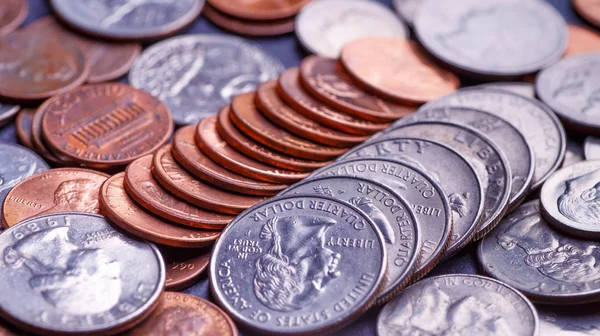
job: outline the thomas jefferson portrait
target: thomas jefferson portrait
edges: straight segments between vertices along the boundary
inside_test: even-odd
[[[56,190],[54,194],[54,207],[51,208],[39,214],[44,214],[60,212],[75,212],[98,213],[99,209],[98,197],[100,185],[94,181],[89,179],[80,178],[73,180],[69,180],[61,183]]]
[[[600,225],[600,170],[596,170],[586,174],[566,181],[565,184],[565,191],[559,197],[557,201],[558,210],[563,215],[569,219],[581,224],[594,225]]]

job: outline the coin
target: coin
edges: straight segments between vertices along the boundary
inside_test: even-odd
[[[411,26],[413,26],[416,13],[423,0],[393,0],[393,5],[395,9],[400,15],[404,20],[407,23]]]
[[[42,115],[42,135],[49,147],[60,156],[64,156],[93,168],[102,169],[121,167],[136,159],[154,151],[168,141],[173,131],[173,122],[169,110],[162,102],[145,92],[120,83],[104,83],[85,86],[65,94],[56,95],[42,104],[38,109]]]
[[[20,106],[5,104],[0,104],[0,127],[1,127],[5,125],[10,122],[15,115],[21,110]]]
[[[21,144],[30,149],[35,150],[33,145],[32,138],[32,125],[33,117],[36,111],[35,109],[28,108],[24,108],[19,111],[16,119],[15,126],[17,134],[18,139]]]
[[[32,143],[35,151],[40,155],[47,161],[59,166],[72,164],[68,161],[64,161],[60,159],[48,149],[42,137],[42,119],[45,111],[38,108],[33,116],[31,127]]]
[[[28,0],[8,0],[3,3],[3,8],[2,13],[0,16],[0,35],[4,35],[9,33],[15,30],[23,23],[27,16],[29,9],[29,5]]]
[[[204,4],[204,0],[173,0],[157,1],[153,0],[121,1],[116,2],[108,0],[91,1],[93,2],[74,0],[51,0],[50,3],[55,14],[68,25],[86,34],[101,38],[124,41],[157,40],[174,34],[192,23],[200,13]]]
[[[595,304],[587,304],[589,305],[549,306],[540,305],[536,307],[538,312],[540,324],[540,335],[567,336],[576,336],[591,335],[596,336],[600,335],[600,315],[595,308]]]
[[[361,158],[383,158],[401,163],[407,163],[414,167],[417,167],[440,185],[452,211],[453,222],[449,245],[444,255],[445,259],[457,252],[470,242],[475,234],[483,215],[484,195],[483,185],[475,169],[467,159],[449,147],[438,142],[422,138],[401,137],[369,142],[354,149],[339,159],[343,161]]]
[[[556,62],[563,54],[567,46],[568,34],[565,19],[550,5],[543,1],[497,0],[480,1],[476,0],[463,0],[448,2],[444,0],[424,0],[415,17],[415,31],[418,39],[430,53],[444,62],[468,74],[483,77],[514,77],[532,73]]]
[[[129,74],[129,81],[132,86],[149,92],[164,102],[172,112],[175,122],[180,125],[197,123],[204,117],[215,114],[224,106],[230,103],[233,96],[255,90],[258,83],[278,77],[283,68],[281,62],[268,54],[259,46],[237,37],[222,35],[199,34],[176,37],[157,43],[146,49],[134,64]]]
[[[165,290],[174,291],[182,290],[191,286],[196,283],[208,267],[211,251],[208,249],[185,249],[163,246],[159,248],[165,260],[166,275],[165,284]]]
[[[360,89],[336,62],[336,60],[315,56],[310,56],[303,59],[300,65],[300,77],[303,87],[311,94],[324,103],[356,117],[377,122],[384,123],[391,121],[411,113],[415,110],[410,107],[396,104],[389,101],[385,101]]]
[[[562,57],[567,57],[581,54],[591,52],[600,51],[600,35],[594,30],[582,26],[570,24],[568,26],[569,38],[569,42],[565,53]]]
[[[0,203],[3,203],[10,191],[21,181],[35,174],[43,172],[51,168],[46,163],[46,162],[35,153],[28,149],[18,145],[7,143],[0,143],[0,157],[5,161],[0,167]],[[4,206],[2,206],[2,211],[5,211]]]
[[[538,334],[539,324],[537,311],[531,302],[515,289],[501,282],[490,278],[474,275],[449,274],[426,279],[408,288],[386,305],[380,313],[377,319],[377,335],[382,336],[407,334],[416,335],[444,335],[448,334],[463,335],[507,335],[534,336]]]
[[[584,148],[583,148],[586,161],[587,160],[595,160],[600,159],[600,139],[596,137],[590,136],[589,136],[585,138],[584,144]]]
[[[355,319],[372,305],[385,275],[387,254],[381,233],[372,220],[361,211],[348,203],[324,196],[296,195],[272,199],[250,209],[231,223],[224,231],[214,247],[209,268],[209,279],[212,295],[218,303],[236,322],[261,334],[285,333],[290,334],[322,333],[332,331]],[[243,311],[252,307],[252,311]]]
[[[228,169],[242,175],[262,181],[270,182],[279,184],[278,190],[284,189],[289,184],[297,182],[306,177],[309,173],[298,172],[279,169],[275,167],[267,165],[244,155],[229,146],[219,135],[216,128],[217,116],[212,116],[203,119],[197,126],[196,135],[196,143],[201,150],[209,157],[219,164]]]
[[[153,155],[148,155],[134,161],[127,167],[124,177],[124,187],[130,197],[146,210],[155,214],[160,217],[179,224],[196,228],[218,230],[222,229],[235,217],[233,216],[209,211],[194,206],[177,198],[166,191],[161,186],[152,176],[152,167]]]
[[[206,0],[209,4],[218,10],[231,16],[249,20],[273,20],[287,18],[296,15],[304,6],[312,0],[267,0],[257,1],[235,0]]]
[[[364,38],[349,43],[344,46],[340,59],[348,73],[368,90],[379,96],[402,103],[415,104],[421,104],[456,91],[461,86],[458,77],[436,65],[434,61],[416,42],[397,38]]]
[[[498,116],[513,124],[526,138],[534,153],[536,165],[531,190],[539,188],[543,183],[561,164],[564,157],[566,145],[566,135],[562,125],[554,113],[544,104],[532,99],[507,91],[490,88],[485,90],[477,88],[473,89],[464,89],[428,104],[424,108],[454,106],[476,108]]]
[[[130,328],[150,314],[164,288],[165,274],[164,263],[159,251],[154,245],[135,239],[115,231],[104,217],[98,215],[77,213],[58,213],[30,219],[5,231],[0,238],[0,246],[4,252],[0,265],[5,271],[0,274],[0,284],[7,289],[0,298],[2,316],[22,328],[32,332],[44,334],[84,334],[111,335]]]
[[[524,204],[504,219],[490,234],[483,238],[478,248],[478,258],[485,272],[522,292],[535,302],[549,304],[572,304],[598,301],[600,293],[600,272],[596,260],[600,246],[596,241],[581,240],[564,235],[550,227],[540,215],[539,202],[535,200]]]
[[[156,308],[146,320],[129,331],[124,335],[131,336],[141,336],[152,335],[156,336],[179,335],[209,335],[238,336],[237,328],[233,322],[224,312],[211,302],[195,296],[181,293],[169,292],[162,293],[162,295]]]
[[[418,279],[431,270],[441,259],[449,244],[453,226],[450,206],[440,185],[427,173],[412,165],[382,158],[362,158],[336,162],[313,173],[310,178],[329,176],[355,176],[379,182],[400,195],[411,208],[419,225],[418,230],[421,236],[421,245],[416,268],[412,279]]]
[[[535,89],[534,85],[526,82],[493,82],[491,83],[481,84],[476,87],[481,88],[485,88],[498,89],[508,91],[525,97],[535,99]]]
[[[242,19],[232,16],[226,14],[217,10],[207,3],[203,9],[204,16],[215,25],[225,30],[238,34],[257,37],[265,37],[285,34],[293,32],[295,28],[295,18],[293,17],[276,20],[260,20],[262,21]]]
[[[596,1],[592,0],[572,0],[571,2],[577,13],[583,17],[587,21],[596,26],[600,26],[600,6]]]
[[[346,44],[354,40],[365,37],[371,37],[408,38],[408,29],[389,8],[378,2],[366,1],[327,0],[325,1],[315,1],[304,7],[296,19],[296,34],[304,48],[317,55],[332,58],[339,57],[342,49]]]
[[[364,211],[373,221],[382,233],[387,251],[387,271],[381,291],[377,297],[377,304],[386,302],[401,291],[408,282],[416,266],[417,258],[420,246],[420,236],[417,223],[413,213],[409,206],[396,192],[382,184],[371,180],[356,177],[342,176],[329,176],[309,180],[299,183],[288,189],[280,195],[311,194],[329,196],[349,203]]]
[[[567,167],[573,165],[577,163],[585,160],[583,146],[577,141],[573,139],[569,138],[567,141],[567,146],[564,160],[561,166],[561,168]]]

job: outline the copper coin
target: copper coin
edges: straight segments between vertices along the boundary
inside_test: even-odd
[[[315,143],[291,134],[285,130],[278,127],[266,119],[259,111],[255,103],[255,93],[248,93],[234,97],[232,101],[230,117],[236,127],[244,133],[256,141],[266,146],[278,151],[289,155],[307,159],[311,159],[324,161],[333,159],[346,152],[346,149],[342,149],[324,146]]]
[[[46,160],[56,165],[62,166],[65,165],[69,165],[70,162],[65,162],[60,159],[53,153],[48,149],[42,137],[42,129],[41,125],[44,112],[38,108],[33,116],[31,127],[32,144],[35,151],[39,154]]]
[[[35,109],[23,108],[18,112],[15,125],[18,139],[19,139],[19,142],[30,149],[35,150],[33,145],[32,134],[32,124],[34,115],[36,111]]]
[[[102,183],[108,178],[106,174],[91,170],[76,168],[58,168],[36,174],[18,183],[7,195],[3,204],[2,223],[5,228],[10,227],[26,219],[36,216],[60,212],[76,212],[99,213],[98,194]]]
[[[157,307],[147,319],[126,333],[125,336],[163,336],[180,335],[225,336],[237,336],[238,332],[237,327],[227,314],[224,313],[219,307],[208,301],[192,295],[173,292],[166,292],[162,294]]]
[[[165,290],[172,291],[177,291],[182,290],[195,284],[202,275],[208,266],[211,253],[211,249],[184,249],[161,246],[159,248],[164,259],[166,268]]]
[[[256,142],[239,131],[233,124],[230,117],[231,113],[231,106],[226,106],[217,114],[217,129],[220,136],[232,147],[244,154],[254,159],[279,168],[302,172],[309,172],[324,166],[330,162],[310,161],[285,155],[277,152]]]
[[[370,135],[387,128],[389,124],[376,123],[355,117],[330,108],[311,96],[303,87],[300,82],[298,68],[289,68],[279,77],[278,84],[278,92],[283,100],[299,113],[303,114],[308,118],[328,127],[351,134],[358,135]]]
[[[152,166],[153,156],[150,154],[136,160],[129,164],[125,172],[124,181],[124,188],[133,199],[146,210],[170,221],[187,226],[205,229],[222,230],[235,216],[208,211],[194,206],[172,195],[164,189],[154,178],[152,174]]]
[[[295,27],[295,19],[294,17],[277,20],[268,20],[262,21],[241,19],[233,16],[228,15],[217,10],[210,5],[206,4],[203,9],[203,13],[206,18],[213,23],[223,29],[231,32],[243,35],[260,37],[275,36],[289,33],[294,31]]]
[[[52,151],[93,168],[102,169],[121,167],[138,158],[153,152],[167,142],[173,131],[173,120],[167,107],[159,100],[146,92],[121,83],[106,83],[85,86],[68,93],[55,96],[40,106],[39,110],[43,111],[42,122],[42,134]]]
[[[253,20],[273,20],[287,18],[295,15],[301,10],[304,5],[308,4],[312,0],[262,0],[258,1],[254,0],[207,0],[207,3],[216,9],[228,15],[244,19]]]
[[[324,126],[299,113],[288,105],[280,98],[277,88],[277,80],[273,80],[259,85],[256,95],[257,101],[257,105],[264,116],[276,125],[297,135],[320,144],[342,148],[351,147],[365,141],[368,137],[347,134]]]
[[[456,91],[460,86],[460,81],[456,75],[439,67],[435,62],[416,42],[408,40],[395,38],[363,38],[346,44],[342,51],[340,60],[350,75],[368,90],[379,96],[403,103],[416,104],[421,104]],[[389,115],[397,119],[404,115]]]
[[[252,206],[266,199],[266,197],[250,196],[232,193],[212,186],[196,179],[177,164],[171,153],[171,145],[167,145],[158,150],[154,155],[153,164],[153,175],[164,188],[179,197],[191,203],[204,208],[218,212],[233,214],[238,214]]]
[[[218,237],[220,233],[217,231],[196,229],[177,225],[154,216],[140,208],[124,189],[124,173],[119,173],[109,178],[102,186],[99,198],[100,208],[103,214],[116,225],[122,229],[136,236],[159,244],[176,247],[187,248],[197,248],[206,246],[212,244]]]
[[[0,35],[4,35],[9,33],[15,30],[23,23],[27,16],[29,8],[28,0],[2,0],[2,7],[0,13]]]
[[[569,42],[567,48],[563,57],[567,57],[585,53],[599,51],[600,49],[600,34],[594,30],[582,26],[570,24],[568,26],[569,38]]]
[[[594,0],[572,0],[573,6],[578,13],[580,15],[586,20],[595,26],[600,27],[600,1]]]
[[[176,131],[173,139],[172,150],[172,154],[176,161],[185,169],[194,175],[203,180],[221,188],[245,194],[267,196],[273,196],[287,187],[286,185],[276,184],[255,180],[229,170],[218,164],[203,153],[198,147],[195,140],[196,130],[196,125],[188,125]]]

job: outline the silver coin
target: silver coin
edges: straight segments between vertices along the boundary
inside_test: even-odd
[[[56,14],[70,25],[89,34],[102,37],[121,40],[151,40],[170,35],[187,26],[199,15],[204,5],[204,0],[123,0],[119,1],[107,0],[51,0],[50,2]]]
[[[114,334],[130,327],[151,309],[163,290],[165,275],[164,263],[160,253],[154,245],[133,239],[114,230],[105,218],[98,215],[78,213],[58,213],[26,220],[4,231],[0,237],[0,247],[3,252],[0,261],[0,285],[4,289],[0,295],[1,315],[12,323],[30,331],[43,334],[68,333],[73,334],[77,333]]]
[[[593,136],[589,136],[585,139],[583,148],[584,154],[586,160],[596,160],[600,159],[600,138],[594,137]]]
[[[544,306],[540,305],[536,307],[538,312],[540,327],[540,335],[563,336],[600,336],[600,313],[597,308],[597,304],[587,304],[589,305],[565,306]]]
[[[386,302],[404,288],[410,279],[416,265],[418,253],[420,246],[420,239],[418,225],[412,211],[402,198],[392,190],[384,185],[371,180],[356,177],[342,176],[329,176],[304,181],[289,188],[279,195],[310,194],[324,195],[348,202],[365,212],[375,223],[382,233],[387,251],[387,270],[383,285],[377,298],[377,304]]]
[[[132,67],[129,74],[129,81],[132,86],[147,91],[167,104],[177,125],[195,124],[205,117],[216,114],[220,109],[229,104],[234,96],[255,90],[258,84],[278,77],[284,68],[280,62],[268,54],[260,47],[243,39],[231,36],[203,34],[204,35],[188,35],[169,39],[156,44],[145,50]]]
[[[600,193],[596,194],[600,184],[600,159],[582,162],[560,170],[556,172],[549,178],[541,189],[540,198],[542,212],[548,223],[563,232],[586,239],[600,239]]]
[[[600,300],[600,244],[593,241],[581,240],[564,235],[549,226],[540,214],[539,202],[535,200],[524,204],[508,216],[488,235],[481,240],[478,250],[478,257],[481,265],[486,273],[516,288],[536,302],[551,304],[568,304],[594,302]]]
[[[524,82],[492,82],[494,83],[481,84],[476,87],[481,88],[488,88],[499,89],[511,92],[525,97],[535,99],[535,86],[532,84]]]
[[[378,336],[413,335],[466,335],[489,336],[537,336],[539,327],[538,316],[535,308],[529,300],[515,289],[496,280],[476,275],[451,274],[425,279],[409,287],[382,309],[377,319],[377,332]]]
[[[325,57],[338,58],[342,49],[347,43],[360,38],[369,37],[389,37],[408,38],[408,29],[389,8],[375,1],[363,0],[319,0],[306,5],[296,17],[296,35],[304,47],[312,53]]]
[[[567,146],[563,163],[562,162],[561,168],[567,167],[575,164],[585,160],[583,146],[577,141],[568,137],[567,142]],[[600,156],[597,158],[600,159]]]
[[[0,127],[5,125],[12,120],[13,117],[19,112],[20,108],[20,106],[4,104],[0,104]]]
[[[421,238],[421,246],[416,268],[414,272],[413,280],[420,278],[434,267],[444,255],[450,240],[452,232],[452,215],[450,206],[440,185],[426,172],[409,164],[381,158],[361,158],[357,159],[336,162],[314,172],[309,178],[316,178],[326,176],[356,176],[379,182],[394,191],[403,198],[412,209],[417,221]]]
[[[538,189],[543,183],[562,163],[566,147],[566,136],[563,126],[549,107],[539,101],[506,91],[495,89],[474,89],[464,89],[425,105],[424,110],[435,107],[458,106],[476,108],[498,116],[512,124],[525,136],[534,152],[536,166],[531,189]]]
[[[393,3],[395,9],[408,24],[412,26],[414,23],[414,18],[417,11],[423,0],[394,0]]]
[[[452,210],[453,227],[449,245],[443,258],[448,258],[470,242],[474,235],[482,217],[484,202],[484,193],[481,182],[475,170],[468,160],[449,147],[438,142],[422,138],[414,138],[404,137],[386,139],[367,143],[354,149],[342,156],[339,160],[347,160],[366,157],[375,158],[383,158],[401,162],[405,162],[424,171],[441,186]]]
[[[431,53],[446,63],[470,74],[488,77],[512,77],[532,73],[556,62],[562,55],[566,49],[568,38],[566,22],[555,9],[544,1],[498,0],[457,0],[453,1],[441,0],[424,0],[415,17],[415,31],[419,40]]]
[[[220,236],[213,250],[210,263],[209,280],[213,296],[235,321],[262,334],[286,333],[293,334],[330,331],[343,325],[356,318],[371,306],[385,275],[387,255],[381,232],[365,213],[350,204],[329,197],[309,195],[296,195],[276,198],[263,202],[247,210],[230,223]]]

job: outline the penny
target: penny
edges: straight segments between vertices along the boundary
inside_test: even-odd
[[[6,230],[0,238],[0,247],[4,252],[0,264],[5,271],[0,276],[0,284],[8,290],[0,298],[0,303],[3,308],[0,314],[12,323],[31,332],[43,334],[83,334],[112,335],[130,328],[150,314],[163,290],[165,278],[165,266],[159,251],[154,245],[117,232],[103,216],[78,213],[59,213],[34,218]]]
[[[460,335],[495,335],[534,336],[538,334],[539,324],[537,311],[531,302],[517,290],[499,281],[486,277],[475,275],[450,274],[429,278],[409,287],[385,306],[377,318],[377,332],[378,336],[398,335],[403,333],[415,335],[433,334],[438,335],[453,334]]]
[[[174,291],[179,291],[194,285],[207,269],[210,257],[210,249],[185,249],[163,246],[159,248],[165,261],[166,274],[165,285],[165,290]]]
[[[395,9],[402,18],[407,23],[411,26],[413,26],[416,13],[423,0],[393,0],[393,5]]]
[[[567,48],[563,57],[568,57],[585,53],[600,51],[600,34],[594,30],[582,26],[570,24],[568,26],[569,38],[569,42]]]
[[[146,49],[134,64],[129,74],[129,81],[132,86],[149,92],[165,103],[171,111],[175,122],[180,125],[195,124],[205,117],[216,114],[223,106],[228,105],[233,97],[239,94],[254,91],[259,83],[278,77],[284,68],[280,61],[270,55],[259,46],[238,37],[223,35],[198,34],[176,37],[157,43]]]
[[[76,0],[51,0],[50,3],[55,14],[69,26],[92,36],[107,39],[123,41],[157,40],[174,34],[191,24],[200,13],[204,4],[204,0],[167,0],[163,1],[147,0],[129,0],[116,2],[108,0],[102,0],[89,2]]]
[[[10,227],[26,219],[36,216],[62,212],[74,212],[99,213],[98,194],[102,183],[108,178],[106,174],[91,170],[76,168],[64,168],[45,170],[49,168],[42,164],[42,169],[40,173],[33,175],[34,171],[30,172],[28,177],[14,182],[12,190],[8,191],[3,203],[2,220],[3,227]]]
[[[424,109],[436,107],[454,106],[476,108],[498,116],[512,124],[525,136],[534,153],[536,165],[531,189],[534,190],[540,187],[543,183],[562,163],[566,147],[566,135],[562,125],[552,110],[544,104],[537,101],[508,91],[495,89],[476,89],[462,89],[455,93],[425,105]]]
[[[189,125],[181,128],[175,132],[172,147],[172,154],[176,161],[185,169],[199,178],[216,186],[219,186],[225,189],[241,193],[254,195],[271,196],[276,194],[286,188],[287,185],[269,183],[256,180],[249,178],[226,169],[205,155],[198,147],[195,141],[196,125]]]
[[[421,239],[421,245],[416,268],[413,277],[413,281],[420,278],[431,270],[441,259],[449,244],[453,225],[451,210],[450,206],[440,185],[426,172],[412,165],[382,158],[361,158],[336,162],[315,172],[310,178],[315,178],[327,176],[355,176],[379,182],[400,195],[411,208],[416,218]]]
[[[28,108],[24,108],[19,111],[16,119],[15,126],[19,142],[29,149],[35,150],[32,140],[32,125],[33,117],[36,111],[35,109]]]
[[[220,136],[232,147],[243,154],[262,162],[276,167],[294,171],[304,172],[308,172],[327,165],[330,161],[314,161],[301,159],[279,153],[251,139],[237,129],[233,124],[230,118],[231,112],[231,108],[226,105],[219,113],[217,117],[217,129]]]
[[[540,305],[536,307],[538,312],[540,323],[540,335],[567,336],[576,336],[591,335],[596,336],[600,335],[600,314],[594,309],[596,304],[590,304],[586,305],[552,306],[546,306]]]
[[[234,217],[234,216],[208,211],[194,206],[173,196],[161,187],[161,185],[153,178],[152,171],[152,167],[153,155],[148,155],[134,161],[127,167],[124,177],[124,187],[130,197],[146,210],[160,217],[179,224],[203,229],[222,230]]]
[[[402,103],[415,104],[421,104],[456,91],[461,86],[458,77],[436,65],[434,61],[416,42],[397,38],[364,38],[349,43],[344,46],[340,59],[345,68],[352,77],[375,95]]]
[[[146,320],[129,331],[124,335],[131,336],[141,336],[152,335],[157,336],[180,335],[208,335],[237,336],[238,332],[237,328],[231,319],[219,308],[211,302],[195,296],[187,294],[172,292],[165,292],[162,295],[156,308]]]
[[[238,34],[257,37],[267,37],[285,34],[293,32],[295,28],[295,18],[292,17],[278,20],[269,20],[261,21],[242,19],[228,15],[217,10],[208,4],[207,3],[203,9],[204,16],[215,25],[225,30]]]
[[[177,164],[171,153],[171,145],[165,145],[154,154],[152,174],[163,187],[178,197],[188,202],[203,208],[217,212],[232,214],[238,214],[267,198],[261,197],[237,194],[216,188],[193,177]]]
[[[0,35],[4,35],[9,33],[15,30],[23,23],[26,18],[29,11],[29,4],[28,0],[8,0],[3,3],[2,13],[0,13]]]
[[[585,159],[588,160],[596,160],[600,159],[600,138],[595,137],[591,136],[589,136],[585,138],[583,150],[584,150]]]
[[[572,0],[571,2],[578,14],[582,16],[585,20],[598,27],[600,27],[600,5],[594,0]]]
[[[331,332],[357,318],[371,306],[376,297],[385,275],[387,254],[381,233],[371,219],[357,208],[345,202],[324,196],[304,195],[295,195],[275,198],[257,205],[234,220],[224,231],[214,247],[209,268],[209,281],[212,295],[218,303],[236,322],[261,334],[287,333],[302,334]],[[242,310],[247,306],[263,316],[260,321]],[[259,247],[240,253],[237,248],[240,244]],[[344,240],[353,241],[353,246],[345,245]],[[231,283],[235,284],[236,292],[229,290]],[[305,316],[310,323],[302,322],[300,316]],[[295,316],[289,315],[292,310]]]
[[[336,60],[314,56],[310,56],[303,59],[300,65],[300,77],[303,87],[316,98],[320,100],[324,103],[356,117],[377,122],[384,123],[398,119],[413,112],[413,108],[406,106],[396,104],[389,101],[385,101],[377,97],[366,92],[357,86],[338,64]]]
[[[296,34],[304,48],[317,55],[332,58],[338,58],[344,45],[354,40],[366,37],[408,38],[408,29],[388,7],[378,2],[366,1],[326,0],[328,1],[314,1],[303,8],[296,20]]]
[[[535,99],[535,89],[534,85],[526,82],[493,82],[491,83],[481,84],[476,87],[481,88],[487,88],[503,90],[511,92],[528,98]]]
[[[539,201],[535,200],[524,204],[508,216],[488,235],[481,240],[477,251],[479,261],[485,272],[522,292],[534,302],[548,304],[568,304],[596,302],[600,295],[600,272],[598,268],[597,255],[600,246],[596,241],[581,240],[564,235],[553,229],[540,215]]]
[[[231,16],[249,20],[273,20],[287,18],[296,15],[302,8],[312,0],[266,0],[258,1],[236,0],[206,0],[210,5],[218,10]]]
[[[377,297],[377,304],[386,302],[401,291],[410,279],[416,265],[420,244],[420,236],[414,215],[408,204],[394,191],[384,185],[371,180],[356,177],[342,176],[328,176],[305,181],[286,190],[282,195],[311,194],[329,196],[350,203],[365,212],[373,221],[381,231],[387,252],[387,272],[383,282],[383,287]]]
[[[43,172],[50,168],[42,158],[35,153],[28,149],[18,145],[7,143],[0,143],[0,156],[5,161],[0,167],[0,202],[3,203],[10,191],[21,181],[35,174]],[[6,211],[2,205],[2,211]]]
[[[136,159],[154,151],[168,141],[173,131],[173,122],[169,110],[162,102],[145,92],[120,83],[107,83],[84,86],[68,93],[55,96],[40,106],[38,113],[42,113],[42,134],[49,147],[59,155],[93,168],[102,169],[121,167]]]
[[[53,153],[48,149],[42,136],[42,119],[45,111],[38,108],[35,112],[33,116],[31,128],[32,142],[35,151],[41,155],[44,159],[54,164],[60,166],[65,165],[69,165],[73,162],[68,161],[64,161],[60,159]]]
[[[443,194],[448,201],[453,220],[452,231],[448,245],[444,255],[446,259],[456,253],[472,240],[483,215],[484,197],[483,185],[475,169],[467,159],[449,147],[438,142],[422,138],[400,137],[370,142],[356,148],[339,159],[343,161],[361,158],[382,158],[401,163],[407,163],[414,167],[418,167],[421,171],[426,172],[428,176],[441,186]],[[411,204],[416,212],[415,204]]]
[[[429,52],[446,63],[469,75],[488,78],[499,77],[515,77],[535,72],[556,62],[563,54],[567,46],[568,34],[565,19],[550,5],[543,1],[497,0],[482,1],[476,0],[463,0],[448,2],[444,0],[424,0],[415,18],[415,32],[418,39]]]
[[[266,119],[259,111],[255,103],[256,93],[248,93],[234,97],[232,101],[230,118],[235,126],[242,132],[256,141],[279,152],[305,159],[311,159],[323,161],[329,160],[335,158],[344,153],[347,149],[324,146],[294,135],[278,127]]]
[[[286,184],[291,184],[299,181],[308,176],[308,173],[284,170],[271,166],[262,163],[244,155],[232,148],[220,137],[216,127],[217,119],[215,115],[204,119],[198,124],[196,134],[196,143],[201,150],[210,158],[227,169],[245,176],[262,181],[270,182],[279,184],[278,189],[285,189]]]
[[[20,106],[5,104],[0,104],[0,127],[1,127],[5,125],[10,122],[15,115],[21,110]]]
[[[567,141],[567,146],[564,160],[561,166],[561,168],[567,167],[573,165],[577,163],[585,160],[583,146],[577,141],[573,139],[569,138]]]

